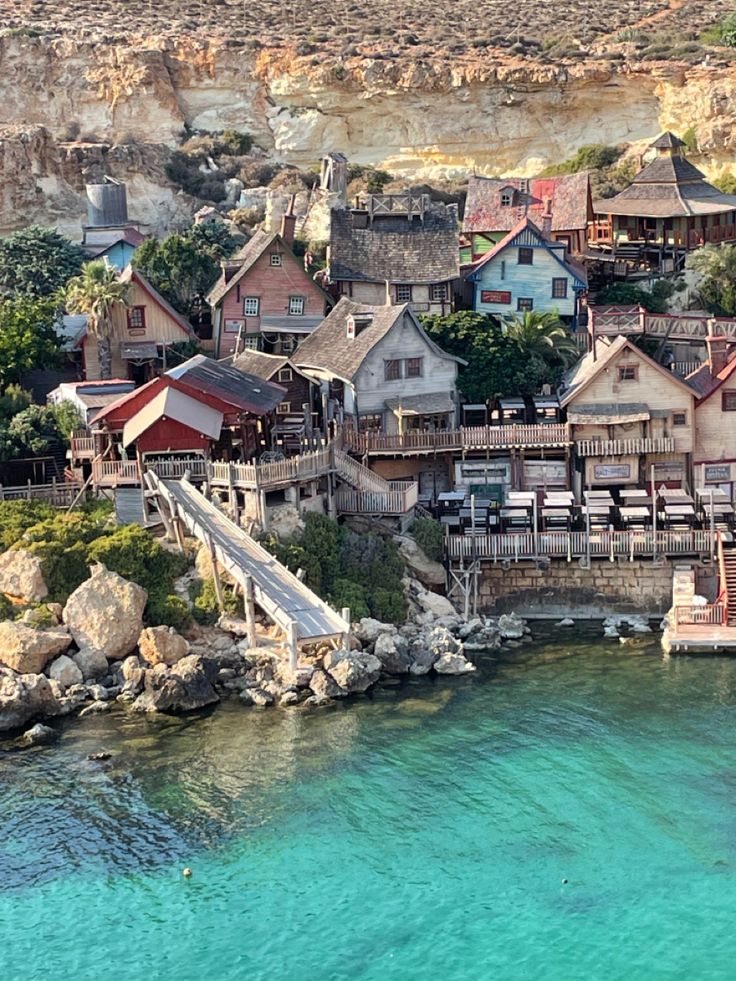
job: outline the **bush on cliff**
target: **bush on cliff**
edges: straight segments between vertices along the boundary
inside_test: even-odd
[[[435,561],[442,561],[443,555],[443,535],[441,523],[432,518],[417,518],[410,533],[427,557]]]
[[[213,577],[202,580],[197,580],[191,584],[189,591],[190,599],[194,602],[191,614],[196,621],[203,625],[212,625],[218,620],[220,613]],[[226,615],[243,616],[242,602],[229,590],[224,590],[224,607]]]

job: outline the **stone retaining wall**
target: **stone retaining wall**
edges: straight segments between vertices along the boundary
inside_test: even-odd
[[[479,611],[488,614],[498,614],[513,611],[521,616],[578,617],[603,617],[617,613],[664,614],[671,606],[674,565],[695,565],[699,592],[713,600],[716,589],[716,569],[698,563],[643,560],[593,561],[591,569],[583,569],[575,559],[572,563],[552,561],[546,569],[531,561],[512,563],[508,569],[500,564],[484,563],[479,584]]]

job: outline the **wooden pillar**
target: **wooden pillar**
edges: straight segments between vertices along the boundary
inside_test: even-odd
[[[257,640],[255,615],[254,591],[252,577],[246,574],[244,582],[244,602],[247,630],[248,647],[253,648],[257,647]]]
[[[218,607],[221,613],[224,612],[225,606],[221,578],[211,534],[207,534],[207,544],[212,564],[214,585]]]
[[[292,671],[296,671],[298,664],[298,646],[297,623],[292,620],[289,624],[287,634],[287,643],[289,655],[289,666]]]
[[[231,519],[237,523],[238,515],[237,499],[234,484],[233,467],[232,463],[228,463],[228,502]]]
[[[351,648],[351,612],[350,608],[342,608],[342,617],[348,625],[347,631],[343,634],[342,641],[342,645],[345,650],[349,652]]]

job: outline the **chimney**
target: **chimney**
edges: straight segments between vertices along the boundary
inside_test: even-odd
[[[724,337],[716,337],[710,334],[706,338],[708,361],[710,369],[712,375],[717,376],[726,366],[728,359],[728,350],[727,339]]]
[[[281,222],[280,235],[284,243],[289,249],[293,249],[295,234],[296,217],[293,212],[295,201],[295,195],[292,195],[289,202],[288,210],[282,217]]]

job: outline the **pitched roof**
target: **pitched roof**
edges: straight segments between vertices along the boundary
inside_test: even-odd
[[[685,158],[676,155],[656,157],[637,174],[631,185],[614,197],[594,202],[594,211],[599,214],[625,215],[649,217],[681,217],[722,213],[736,210],[736,196],[725,194],[705,180],[704,174]]]
[[[733,353],[730,359],[718,374],[713,375],[710,366],[707,362],[687,376],[685,380],[690,386],[694,388],[698,397],[698,404],[702,403],[712,395],[726,381],[736,372],[736,353]]]
[[[282,368],[289,365],[289,358],[285,356],[274,355],[251,349],[247,349],[232,360],[232,366],[239,371],[267,380],[271,378]]]
[[[563,246],[546,238],[529,217],[523,217],[510,232],[472,266],[473,273],[477,272],[487,263],[503,252],[521,237],[530,235],[542,245],[546,247],[552,256],[583,286],[587,286],[587,271],[585,266],[567,256],[560,255]]]
[[[432,204],[425,212],[422,219],[398,215],[377,216],[367,227],[356,227],[352,212],[347,209],[332,210],[331,219],[329,274],[331,280],[403,283],[411,284],[444,282],[459,276],[459,241],[457,211],[456,206]]]
[[[189,338],[194,337],[194,332],[190,323],[159,293],[139,270],[135,269],[130,264],[120,273],[119,280],[123,282],[134,283],[141,287],[150,297],[181,329]]]
[[[564,388],[560,395],[561,408],[567,405],[576,397],[615,360],[618,355],[627,349],[665,376],[676,385],[692,396],[696,393],[688,384],[651,358],[622,335],[618,335],[612,342],[602,338],[596,341],[594,349],[581,358],[567,373],[563,379]]]
[[[166,372],[167,376],[181,381],[190,388],[208,393],[239,408],[257,415],[265,414],[272,410],[282,401],[285,389],[268,381],[202,355],[196,355],[184,363]]]
[[[665,131],[649,147],[660,149],[667,148],[678,148],[687,146],[684,142],[677,137],[670,131]]]
[[[586,229],[590,215],[590,189],[588,172],[548,178],[525,179],[521,178],[494,179],[476,176],[469,179],[463,226],[464,233],[510,231],[525,214],[540,223],[548,207],[551,214],[551,231]],[[504,206],[501,202],[503,189],[513,188],[517,192],[514,204]]]
[[[233,286],[240,281],[271,244],[275,240],[281,237],[276,233],[269,233],[259,229],[247,243],[232,256],[225,264],[220,277],[205,298],[210,305],[215,306]],[[228,278],[225,269],[231,270],[237,262],[239,266],[236,271]]]
[[[291,361],[301,368],[322,369],[341,379],[351,381],[372,349],[406,314],[410,316],[417,329],[434,352],[441,357],[463,363],[460,359],[443,352],[426,334],[408,304],[398,305],[374,306],[355,303],[344,296],[321,324],[298,348]],[[347,322],[349,315],[370,314],[372,318],[371,324],[360,330],[351,341],[347,336]]]

